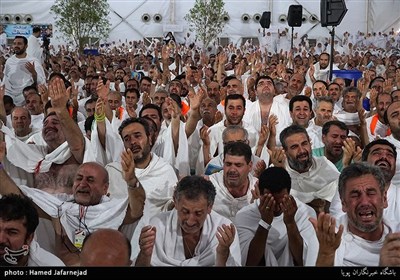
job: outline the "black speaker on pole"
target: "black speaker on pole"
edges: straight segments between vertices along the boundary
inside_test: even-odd
[[[289,27],[300,27],[302,24],[302,5],[290,5],[289,7],[287,19]]]
[[[339,25],[346,13],[348,9],[346,7],[345,0],[321,0],[320,5],[321,19],[321,23],[322,27],[331,26],[335,26]]]
[[[264,11],[262,15],[260,21],[259,21],[262,28],[267,28],[267,30],[270,26],[271,11],[270,13],[270,11]]]

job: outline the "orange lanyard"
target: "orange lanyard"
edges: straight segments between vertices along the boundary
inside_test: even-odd
[[[372,118],[372,120],[370,126],[370,130],[372,135],[375,135],[375,131],[378,120],[378,114],[375,114]],[[389,136],[391,133],[390,128],[388,128],[386,132],[386,136]]]

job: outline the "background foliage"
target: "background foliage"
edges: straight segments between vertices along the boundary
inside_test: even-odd
[[[107,37],[109,33],[111,24],[110,24],[108,16],[109,12],[109,5],[106,0],[56,0],[54,4],[51,8],[51,12],[54,16],[56,28],[69,40],[70,40],[82,51],[85,43],[87,43],[89,38],[102,39]]]
[[[184,18],[188,22],[190,31],[195,33],[196,39],[202,42],[204,48],[208,47],[218,36],[222,31],[225,25],[227,19],[229,19],[228,13],[224,9],[225,4],[223,0],[196,0],[194,6],[190,9],[188,13]]]

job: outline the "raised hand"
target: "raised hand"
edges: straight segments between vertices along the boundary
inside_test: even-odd
[[[279,148],[277,147],[271,150],[268,150],[268,152],[270,156],[270,163],[271,163],[275,166],[285,168],[285,164],[286,156],[284,151],[283,148]]]
[[[107,101],[109,92],[110,90],[110,82],[108,79],[105,86],[101,77],[98,81],[97,85],[96,90],[97,93],[99,98],[104,99],[102,100]]]
[[[143,227],[140,234],[139,240],[139,244],[141,252],[147,256],[151,256],[152,254],[153,248],[155,244],[156,238],[156,228],[153,226],[148,225],[144,227]]]
[[[262,220],[269,224],[271,224],[274,216],[273,212],[275,208],[276,202],[272,194],[270,193],[266,193],[262,195],[261,194],[259,206],[258,207]]]
[[[123,177],[127,184],[131,187],[135,187],[138,181],[136,176],[135,173],[135,165],[133,153],[129,148],[122,152],[121,157],[122,173]]]
[[[49,98],[50,96],[52,106],[55,110],[57,112],[61,111],[65,109],[66,111],[66,105],[69,100],[70,96],[70,94],[68,93],[63,80],[59,78],[55,78],[49,85]]]
[[[217,266],[225,266],[230,252],[229,248],[233,242],[235,238],[235,234],[236,230],[235,226],[232,223],[228,225],[226,224],[222,224],[224,225],[218,227],[216,235],[216,237],[218,240],[218,245],[216,251],[217,252],[216,263]]]
[[[294,219],[298,208],[295,199],[290,195],[285,195],[281,203],[280,202],[280,207],[283,212],[283,220],[286,225],[295,223],[295,219]]]
[[[309,218],[316,232],[317,237],[319,242],[319,250],[318,254],[317,265],[327,266],[330,265],[330,266],[334,265],[334,259],[335,253],[341,242],[341,238],[343,233],[344,227],[343,225],[340,225],[338,231],[336,232],[336,219],[329,214],[322,212],[318,214],[318,219],[313,218]]]

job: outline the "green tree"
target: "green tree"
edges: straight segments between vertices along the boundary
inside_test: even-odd
[[[222,31],[224,27],[226,22],[226,18],[229,18],[228,13],[224,9],[225,4],[223,0],[196,0],[194,6],[190,9],[188,13],[184,18],[188,23],[190,32],[195,32],[196,39],[202,42],[204,48],[208,47],[210,43],[214,41]]]
[[[65,37],[73,42],[79,49],[82,52],[84,44],[88,41],[89,38],[103,39],[108,37],[111,25],[108,18],[109,10],[109,5],[106,0],[56,0],[50,10],[55,16],[55,24],[58,29]]]

